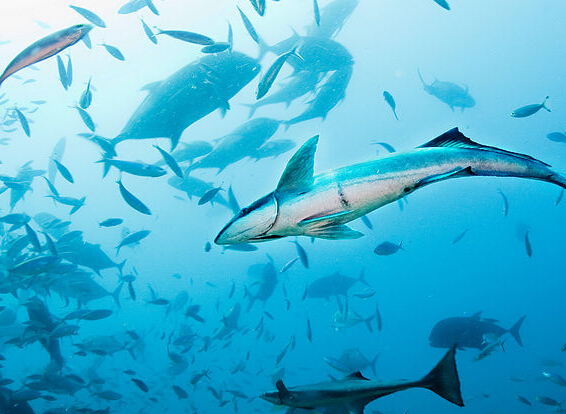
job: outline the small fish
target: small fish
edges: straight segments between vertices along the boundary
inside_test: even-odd
[[[380,333],[382,330],[382,318],[379,309],[377,301],[376,303],[376,318],[378,330]]]
[[[532,257],[532,247],[529,238],[529,233],[528,229],[525,233],[525,247],[528,257]]]
[[[72,85],[73,77],[72,63],[70,55],[67,55],[68,59],[67,63],[66,74],[67,87],[69,87]]]
[[[282,67],[287,60],[290,55],[297,56],[296,51],[297,47],[294,47],[292,50],[279,56],[274,62],[268,69],[265,74],[260,80],[257,91],[256,96],[256,100],[258,100],[265,96],[271,87]]]
[[[443,8],[447,10],[450,10],[450,7],[447,1],[445,0],[432,0],[436,3]]]
[[[139,389],[145,393],[147,393],[149,390],[148,386],[141,380],[136,378],[131,378],[131,381],[135,383]]]
[[[372,230],[373,228],[373,226],[371,222],[367,216],[365,215],[363,216],[361,216],[362,223],[369,229]]]
[[[99,227],[112,227],[117,226],[123,223],[123,219],[119,218],[109,218],[99,223]]]
[[[213,199],[218,193],[222,188],[220,187],[215,187],[206,191],[203,195],[198,201],[198,205],[203,205],[207,203]]]
[[[320,12],[317,0],[313,0],[313,8],[315,20],[317,26],[320,26]]]
[[[508,215],[509,209],[509,205],[508,200],[506,196],[502,191],[500,188],[498,191],[502,198],[503,198],[504,206],[504,216],[507,217]]]
[[[552,141],[555,142],[560,142],[565,143],[566,141],[566,134],[561,132],[552,132],[548,134],[547,133],[547,138]]]
[[[71,183],[75,183],[72,175],[68,169],[61,163],[55,159],[51,159],[55,164],[59,172],[64,179]]]
[[[56,57],[58,67],[58,71],[60,79],[60,81],[65,90],[69,89],[68,88],[67,75],[65,67],[63,62],[60,56],[58,54]]]
[[[557,198],[555,202],[555,206],[558,206],[562,200],[564,195],[564,189],[561,189]]]
[[[147,6],[153,14],[158,15],[159,15],[159,13],[154,4],[152,0],[145,0]]]
[[[27,136],[30,137],[30,129],[29,124],[27,119],[21,111],[21,110],[16,107],[15,106],[14,110],[16,113],[19,120],[21,126]]]
[[[551,110],[545,106],[546,102],[549,98],[547,95],[541,104],[535,104],[527,105],[517,109],[511,113],[511,117],[518,118],[522,118],[530,116],[536,113],[540,110],[544,108],[546,111],[551,112]]]
[[[140,18],[141,23],[144,31],[149,40],[155,44],[157,44],[157,39],[155,35],[151,29],[147,25],[144,21],[143,18]]]
[[[105,43],[100,44],[105,48],[108,53],[116,59],[122,61],[126,60],[125,59],[123,55],[117,47],[109,45]]]
[[[258,247],[252,244],[246,243],[237,243],[239,244],[233,244],[224,246],[222,247],[226,250],[238,251],[245,252],[257,251]]]
[[[457,243],[462,240],[469,230],[468,228],[467,228],[459,234],[453,239],[451,244],[453,245]]]
[[[59,193],[55,186],[53,184],[47,177],[43,176],[41,177],[44,178],[53,196],[59,196]]]
[[[134,209],[143,214],[151,215],[150,209],[140,200],[136,197],[124,187],[121,180],[117,181],[119,185],[119,189],[123,199],[129,205]]]
[[[532,405],[530,401],[529,401],[524,397],[520,395],[515,395],[516,399],[524,404],[531,406]]]
[[[77,6],[69,5],[70,9],[71,8],[95,25],[102,28],[105,28],[106,26],[105,22],[97,15],[91,11]]]
[[[137,243],[148,236],[151,232],[152,231],[146,230],[143,230],[130,234],[124,238],[116,248],[116,255],[118,255],[121,248],[128,245],[132,244]]]
[[[390,106],[396,119],[397,121],[398,119],[398,117],[396,113],[396,105],[395,101],[393,97],[388,91],[384,91],[383,94],[383,96],[388,105]]]
[[[86,89],[83,91],[79,100],[79,105],[82,109],[86,110],[91,105],[92,99],[92,93],[90,89],[91,82],[92,76],[88,81]]]
[[[374,250],[374,253],[378,255],[384,256],[391,255],[396,253],[400,250],[403,250],[401,241],[399,244],[397,244],[386,241],[377,246]]]
[[[215,53],[220,53],[229,49],[232,47],[231,43],[227,42],[218,42],[211,45],[205,46],[201,48],[201,52],[204,53],[208,54]]]
[[[256,31],[251,22],[241,9],[237,6],[239,12],[242,20],[247,31],[256,44],[260,45],[259,38],[259,37]]]
[[[308,315],[307,316],[307,338],[312,344],[312,331],[310,319]]]
[[[292,241],[291,243],[295,244],[296,250],[301,262],[303,266],[307,269],[309,268],[309,262],[307,254],[303,247],[297,242],[299,241]]]
[[[177,162],[172,156],[171,154],[162,149],[157,145],[154,145],[154,149],[155,148],[159,151],[162,156],[162,157],[165,162],[178,177],[182,179],[184,176],[182,171]]]
[[[228,30],[227,41],[230,45],[230,51],[232,51],[233,45],[233,30],[230,22],[228,22]]]
[[[197,44],[207,46],[212,45],[215,43],[213,39],[207,36],[197,33],[188,31],[172,30],[159,30],[158,35],[163,34],[182,41],[189,43]]]
[[[128,288],[130,295],[131,298],[134,302],[136,299],[136,294],[134,289],[133,286],[132,281],[128,282]]]
[[[78,106],[73,107],[76,109],[84,123],[92,132],[95,132],[96,127],[91,117],[86,110]]]
[[[130,0],[125,4],[118,9],[118,14],[127,14],[132,13],[141,9],[147,6],[147,4],[146,0]]]
[[[152,304],[154,304],[160,306],[168,305],[170,302],[170,301],[164,298],[158,298],[147,302],[147,303]]]
[[[212,246],[210,242],[206,242],[204,247],[204,251],[206,252],[210,252],[212,248]]]
[[[280,272],[283,273],[290,269],[299,259],[299,257],[295,257],[287,262],[281,269]]]

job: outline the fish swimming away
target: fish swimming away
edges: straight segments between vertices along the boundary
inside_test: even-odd
[[[155,148],[159,151],[163,158],[165,162],[178,177],[182,179],[184,175],[182,171],[174,157],[169,153],[162,149],[157,145],[154,145],[154,149]]]
[[[27,119],[23,113],[22,114],[21,110],[16,107],[15,106],[14,110],[16,113],[19,120],[21,126],[25,134],[29,137],[30,137],[30,130],[29,123]]]
[[[91,83],[92,77],[90,77],[85,90],[83,91],[79,100],[79,105],[82,109],[86,110],[90,106],[92,102],[92,98]]]
[[[146,230],[143,230],[130,234],[124,238],[116,248],[116,255],[118,255],[121,248],[128,245],[132,244],[137,243],[148,236],[151,232],[152,231]]]
[[[301,235],[329,239],[350,239],[362,237],[361,233],[349,228],[345,224],[389,203],[396,201],[425,186],[451,178],[477,176],[500,176],[526,178],[549,182],[566,188],[566,178],[551,169],[549,165],[529,156],[479,144],[464,136],[459,129],[455,128],[411,151],[391,154],[376,160],[337,169],[314,176],[314,157],[319,136],[312,137],[296,152],[287,165],[275,190],[242,210],[227,223],[216,237],[215,243],[222,244],[260,242],[284,237]]]
[[[385,100],[392,110],[396,120],[398,120],[398,117],[396,113],[396,105],[395,101],[393,97],[388,91],[384,91],[383,94]]]
[[[307,27],[307,35],[311,36],[327,38],[331,38],[338,34],[348,18],[353,13],[359,2],[359,0],[335,0],[328,3],[319,10],[319,18],[317,23],[315,8],[315,22]]]
[[[511,113],[511,117],[518,118],[522,118],[530,116],[538,112],[539,110],[544,109],[548,112],[552,111],[546,107],[546,101],[550,98],[547,95],[541,104],[533,104],[524,106],[515,110]]]
[[[68,84],[67,77],[66,69],[62,60],[60,56],[58,54],[56,57],[58,68],[58,70],[60,81],[65,90],[67,90],[69,86]]]
[[[105,28],[106,26],[105,22],[97,15],[91,11],[87,9],[81,7],[70,5],[68,6],[95,25],[102,28]]]
[[[455,344],[461,349],[468,348],[473,348],[482,350],[488,346],[490,342],[485,339],[490,336],[500,337],[506,333],[509,332],[521,347],[523,343],[519,331],[526,316],[522,317],[508,330],[498,326],[494,320],[481,318],[481,311],[469,317],[454,317],[445,319],[437,323],[431,331],[429,338],[430,345],[433,347],[448,348]]]
[[[224,54],[209,54],[196,61],[189,64],[179,70],[168,78],[152,84],[148,88],[149,94],[136,110],[121,132],[112,142],[116,144],[124,140],[131,139],[170,138],[172,150],[175,148],[183,131],[190,125],[222,106],[222,103],[230,99],[252,80],[259,72],[260,67],[257,61],[241,53],[233,52]],[[216,90],[206,82],[213,75],[215,79]],[[218,97],[218,90],[223,92],[222,97]]]
[[[260,44],[260,40],[258,35],[253,25],[249,19],[241,9],[237,6],[237,8],[239,12],[244,25],[248,33],[252,39],[255,43]]]
[[[87,128],[93,132],[95,132],[96,127],[91,117],[86,110],[78,106],[73,107],[76,109]]]
[[[124,187],[121,180],[118,180],[117,183],[118,183],[120,192],[124,201],[134,209],[143,214],[147,215],[151,215],[150,209],[140,200],[136,197]]]
[[[68,61],[67,59],[66,76],[67,86],[69,87],[72,85],[73,77],[72,63],[70,55],[67,55]]]
[[[71,183],[75,183],[72,175],[68,169],[61,163],[57,160],[56,159],[52,159],[52,160],[55,164],[59,172],[64,179]]]
[[[87,24],[80,24],[59,31],[45,37],[37,41],[18,54],[8,65],[0,77],[0,85],[8,77],[21,69],[48,58],[58,53],[82,39],[93,27]]]
[[[363,413],[365,406],[374,400],[393,393],[413,388],[425,388],[430,390],[450,402],[459,406],[464,406],[460,390],[460,384],[455,361],[455,347],[453,347],[429,373],[421,379],[416,381],[408,381],[388,382],[367,380],[359,371],[352,374],[343,379],[296,387],[287,389],[281,379],[276,382],[277,391],[263,394],[259,397],[276,405],[283,405],[293,408],[311,409],[324,408],[331,409],[336,408],[357,413]]]
[[[142,17],[140,20],[141,21],[142,27],[145,33],[148,38],[152,43],[157,44],[157,39],[155,35],[151,29],[145,22]]]

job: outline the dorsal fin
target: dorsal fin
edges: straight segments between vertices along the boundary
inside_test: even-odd
[[[314,171],[314,157],[316,150],[318,139],[318,134],[308,140],[293,156],[288,163],[278,183],[276,191],[307,191],[312,186]]]
[[[479,311],[477,312],[472,315],[471,316],[472,319],[481,319],[481,315],[483,311]]]
[[[290,394],[288,390],[281,379],[279,379],[276,383],[276,387],[278,391],[279,399],[282,403],[286,398],[288,398]]]
[[[360,371],[357,371],[353,373],[344,378],[350,380],[364,380],[368,381],[368,379],[363,376]]]
[[[538,162],[548,167],[549,165],[530,156],[505,150],[491,146],[483,145],[473,141],[460,132],[457,127],[450,130],[428,142],[416,148],[446,147],[447,148],[462,148],[483,150],[490,151],[513,156],[520,158]]]

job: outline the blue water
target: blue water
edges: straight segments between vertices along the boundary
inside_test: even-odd
[[[35,176],[24,198],[10,210],[10,189],[0,194],[0,214],[27,213],[43,247],[47,245],[41,229],[57,240],[63,233],[45,230],[34,217],[43,211],[71,224],[64,231],[82,231],[82,241],[98,245],[116,263],[126,260],[122,276],[114,266],[96,275],[89,267],[78,266],[109,293],[122,284],[118,304],[109,296],[80,305],[73,296],[51,290],[50,282],[67,277],[55,270],[24,276],[8,271],[26,259],[51,254],[47,248],[38,253],[30,243],[16,258],[6,253],[13,240],[26,234],[23,227],[10,232],[10,224],[3,223],[0,322],[1,378],[7,379],[1,395],[14,401],[0,412],[24,413],[26,403],[37,413],[72,413],[93,410],[116,413],[270,412],[273,405],[257,397],[272,390],[280,377],[288,387],[339,378],[346,374],[330,367],[324,357],[338,358],[345,350],[358,349],[370,361],[378,354],[375,376],[369,365],[361,372],[371,380],[417,379],[428,372],[447,350],[429,346],[429,332],[438,321],[453,316],[470,316],[479,311],[507,330],[523,315],[528,315],[520,331],[524,344],[521,348],[509,334],[499,339],[504,345],[477,362],[478,349],[457,350],[456,357],[465,408],[460,408],[421,388],[400,392],[368,404],[365,413],[540,412],[556,408],[536,402],[536,395],[564,401],[564,389],[542,376],[543,370],[565,376],[563,345],[566,340],[562,248],[566,244],[564,202],[555,205],[561,189],[549,183],[515,178],[479,177],[445,181],[415,192],[399,204],[394,202],[368,214],[373,231],[357,220],[349,225],[366,236],[355,240],[297,239],[308,254],[308,270],[298,261],[283,274],[279,270],[298,254],[291,237],[259,244],[254,252],[226,250],[212,241],[234,214],[225,205],[204,204],[167,184],[173,173],[155,179],[122,174],[123,185],[151,209],[149,217],[134,210],[123,200],[116,183],[121,174],[114,168],[102,179],[101,149],[76,134],[89,131],[74,108],[91,77],[94,97],[88,111],[101,137],[115,138],[147,94],[142,86],[167,78],[182,67],[204,56],[200,46],[158,34],[156,46],[145,36],[139,17],[153,30],[182,30],[200,33],[225,43],[230,21],[234,36],[233,50],[257,58],[260,49],[247,32],[233,1],[154,1],[158,16],[145,7],[131,14],[118,14],[119,2],[82,1],[78,4],[103,18],[107,27],[91,30],[92,50],[80,42],[59,53],[65,65],[72,58],[73,80],[67,91],[61,85],[55,56],[11,75],[1,86],[2,139],[0,174],[11,177],[29,160],[33,169],[47,171],[53,148],[63,136],[66,144],[61,161],[73,174],[74,185],[57,173],[54,183],[62,196],[86,198],[85,205],[69,216],[70,206],[53,203],[44,180]],[[361,0],[331,39],[346,48],[353,58],[353,72],[343,100],[324,117],[280,127],[270,140],[291,139],[297,146],[277,157],[253,161],[247,156],[217,174],[217,169],[197,169],[189,174],[220,188],[225,199],[230,185],[242,207],[274,190],[290,156],[311,136],[320,135],[315,161],[315,173],[376,158],[388,152],[375,142],[386,142],[399,151],[408,151],[455,127],[476,142],[530,155],[565,172],[564,143],[548,140],[546,134],[564,131],[566,57],[562,40],[566,35],[565,5],[556,1],[531,2],[450,0],[450,12],[431,0],[381,1]],[[0,65],[6,65],[28,45],[56,31],[87,20],[59,0],[47,7],[44,2],[28,0],[0,7],[0,46]],[[315,26],[312,1],[301,0],[267,1],[265,15],[259,17],[248,0],[236,2],[269,46]],[[247,104],[255,102],[257,84],[277,55],[269,52],[259,61],[262,71],[231,99],[225,117],[218,109],[196,121],[183,132],[181,144],[201,140],[217,146],[220,139],[249,120]],[[307,286],[317,279],[337,272],[356,279],[362,271],[375,294],[366,300],[356,296],[370,288],[357,282],[339,302],[363,318],[373,318],[377,304],[384,324],[380,332],[374,317],[369,331],[364,322],[336,328],[337,299],[302,298]],[[43,345],[65,316],[79,308],[112,310],[112,316],[99,320],[71,320],[78,332],[58,339],[64,365],[55,369]],[[476,100],[474,107],[454,110],[424,90],[417,71],[429,85],[436,79],[456,83]],[[152,163],[162,159],[153,145],[170,150],[166,137],[124,141],[115,146],[119,159]],[[291,103],[260,107],[253,116],[286,121],[304,112],[334,71],[327,72],[313,92]],[[74,379],[79,389],[73,394],[45,386],[39,393],[16,402],[13,392],[28,393],[26,385],[48,375]],[[257,264],[274,266],[277,284],[267,300],[248,304],[261,285]],[[111,336],[119,345],[113,356],[99,350],[77,354],[84,340],[99,335]],[[54,326],[32,324],[26,307],[34,296],[46,304]],[[518,107],[539,103],[548,95],[548,109],[522,119],[509,116]],[[215,338],[235,305],[242,308],[236,327],[224,338]],[[138,244],[114,250],[127,233],[150,229],[151,233]],[[383,241],[402,242],[403,249],[390,256],[376,256],[373,249]],[[266,98],[297,74],[285,63]],[[27,138],[13,109],[19,107],[30,123],[31,136]],[[126,60],[115,60],[101,45],[103,41],[120,49]],[[101,228],[97,223],[113,216],[125,220],[119,227]],[[199,305],[203,323],[185,315],[188,306]],[[398,121],[382,96],[385,89],[394,96]],[[154,110],[163,110],[163,125],[174,116],[163,101]],[[102,398],[99,393],[110,390],[120,394],[115,400]],[[180,386],[189,396],[180,400],[171,386]],[[142,380],[150,390],[143,393],[130,378]],[[529,258],[524,241],[527,229],[533,254]],[[527,397],[533,408],[518,401],[516,395]],[[312,343],[307,337],[307,318],[312,328]],[[296,343],[277,361],[294,336]],[[216,81],[213,74],[194,85]],[[167,299],[166,305],[149,303],[157,298]],[[508,216],[500,191],[509,199]],[[466,235],[453,245],[454,238],[468,228]],[[321,10],[335,1],[319,0]],[[186,334],[187,345],[173,343]],[[70,265],[65,257],[57,266]],[[188,100],[187,106],[204,104]],[[194,378],[206,370],[208,377]]]

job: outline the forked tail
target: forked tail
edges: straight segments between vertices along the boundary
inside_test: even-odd
[[[427,388],[448,401],[460,406],[465,406],[461,395],[459,379],[455,361],[455,357],[456,345],[454,345],[445,355],[441,360],[420,382],[420,387]]]

